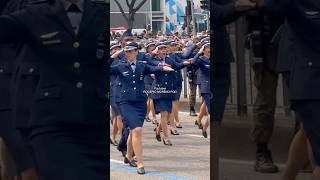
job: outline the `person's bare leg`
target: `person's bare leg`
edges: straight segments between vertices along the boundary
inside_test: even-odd
[[[156,118],[156,112],[155,114],[154,104],[152,99],[150,99],[150,110],[152,114],[152,116],[155,120]]]
[[[0,159],[1,173],[1,178],[4,180],[14,180],[13,170],[14,164],[12,157],[5,143],[1,137],[0,138]]]
[[[318,166],[316,166],[313,172],[313,180],[320,180],[320,167]]]
[[[177,100],[175,101],[173,101],[173,108],[172,112],[174,119],[175,125],[180,124],[179,115],[179,107],[180,109],[179,105],[179,101]]]
[[[288,157],[282,178],[282,180],[292,180],[296,179],[297,175],[298,175],[299,171],[308,161],[309,160],[307,154],[308,154],[307,141],[307,137],[303,130],[302,125],[300,129],[298,132],[297,132],[292,141],[289,150]]]
[[[168,118],[169,113],[165,111],[161,111],[163,112],[160,112],[161,116],[160,123],[161,128],[163,131],[165,141],[166,140],[170,139],[169,138],[167,126]]]
[[[118,133],[120,136],[122,132],[123,124],[122,117],[120,115],[118,116],[117,117],[117,121]]]
[[[199,114],[197,120],[198,123],[201,123],[203,117],[207,115],[206,106],[204,102],[201,104],[201,106],[199,112]]]
[[[133,151],[132,138],[132,132],[130,129],[130,131],[127,142],[127,151],[126,158],[129,160],[131,160],[133,155]]]
[[[149,114],[151,110],[151,104],[150,100],[152,99],[148,98],[147,103],[147,109],[146,118],[150,117],[149,116]]]
[[[137,163],[138,168],[143,167],[144,167],[143,161],[142,158],[142,129],[143,128],[139,127],[132,130],[132,143],[134,152],[136,157]]]
[[[117,117],[114,117],[113,120],[113,124],[112,122],[113,127],[112,136],[111,134],[111,139],[114,143],[115,142],[116,136],[118,132],[117,119]]]
[[[21,180],[38,180],[38,176],[36,170],[33,168],[29,169],[28,169],[22,172],[21,175]]]
[[[203,128],[204,131],[208,131],[207,130],[210,124],[210,114],[208,114],[208,116],[204,125]]]

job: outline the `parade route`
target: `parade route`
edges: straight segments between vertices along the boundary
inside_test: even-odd
[[[202,132],[194,124],[194,117],[190,117],[188,112],[180,112],[181,123],[183,128],[179,130],[180,135],[174,136],[171,135],[173,146],[166,146],[161,142],[157,142],[155,138],[155,134],[153,130],[155,126],[150,122],[145,122],[143,129],[143,145],[144,149],[143,151],[146,170],[146,174],[142,176],[137,174],[135,168],[123,164],[123,158],[115,146],[110,145],[110,152],[111,180],[135,179],[148,180],[161,180],[165,179],[172,180],[189,180],[194,179],[205,180],[209,180],[210,170],[209,160],[210,152],[209,148],[210,144],[210,138],[205,139],[202,135]]]

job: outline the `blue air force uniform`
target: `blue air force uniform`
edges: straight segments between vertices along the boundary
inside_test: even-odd
[[[181,93],[182,89],[182,85],[183,79],[181,69],[175,69],[176,82],[177,88],[176,86],[177,93],[175,93],[175,96],[173,100],[179,100],[180,98]],[[169,56],[171,58],[178,63],[183,63],[183,59],[178,55],[180,54],[174,53],[170,53]]]
[[[40,77],[32,107],[31,120],[32,133],[31,138],[32,144],[35,151],[37,164],[39,168],[40,176],[47,180],[68,180],[72,179],[85,180],[105,180],[109,164],[107,155],[108,143],[108,124],[106,120],[109,114],[106,110],[108,105],[107,94],[108,81],[107,66],[105,51],[106,47],[107,17],[107,4],[84,0],[83,15],[78,26],[71,22],[61,2],[57,0],[52,4],[43,4],[30,7],[7,16],[0,16],[0,43],[21,42],[28,44],[39,59]]]
[[[210,109],[210,99],[211,95],[210,88],[210,58],[205,56],[200,56],[202,55],[198,54],[193,58],[192,62],[193,66],[197,69],[199,68],[198,73],[199,71],[198,81],[200,85],[201,96],[203,97],[207,107],[209,113],[211,112]]]
[[[130,129],[134,129],[138,127],[142,127],[147,108],[146,105],[147,96],[146,95],[144,85],[144,77],[146,74],[150,74],[158,72],[162,70],[162,67],[153,66],[149,65],[144,62],[138,61],[134,62],[133,64],[128,61],[125,63],[119,63],[115,65],[110,65],[110,74],[118,75],[119,81],[121,82],[120,101],[120,108],[126,125],[128,125]]]
[[[177,87],[176,72],[165,72],[161,71],[155,73],[155,79],[153,83],[153,91],[155,92],[152,92],[151,97],[154,101],[155,113],[159,113],[162,111],[166,111],[171,113],[172,109],[172,101],[175,99],[177,91]],[[165,57],[165,59],[160,59],[159,57],[155,56],[153,58],[153,63],[160,65],[164,64],[169,64],[175,70],[179,70],[185,67],[184,63],[179,63],[174,60],[168,56]]]

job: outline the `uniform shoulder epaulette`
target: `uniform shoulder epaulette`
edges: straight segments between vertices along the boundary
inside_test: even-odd
[[[28,3],[28,5],[34,5],[48,3],[50,2],[47,0],[29,0]]]
[[[91,0],[91,2],[99,4],[109,4],[109,0]]]

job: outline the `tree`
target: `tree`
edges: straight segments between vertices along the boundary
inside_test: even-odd
[[[136,0],[131,0],[131,3],[129,3],[129,0],[126,0],[126,3],[128,7],[129,11],[128,17],[125,13],[121,5],[118,0],[115,0],[115,2],[119,8],[119,9],[126,21],[128,25],[128,29],[132,29],[133,28],[133,24],[135,20],[135,15],[138,10],[144,5],[142,4],[145,4],[147,0],[142,0],[138,6],[136,7],[134,7],[136,3]]]

